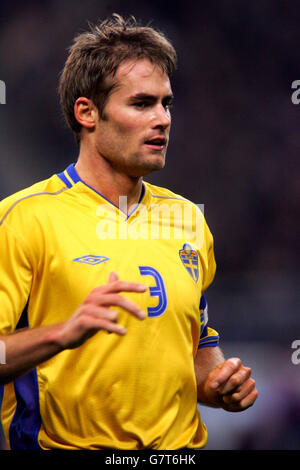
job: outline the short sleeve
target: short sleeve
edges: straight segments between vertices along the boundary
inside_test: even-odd
[[[206,290],[212,282],[214,278],[216,270],[216,264],[214,252],[214,242],[213,237],[207,224],[205,220],[204,225],[204,246],[205,250],[204,267],[204,272],[202,288],[202,293]]]
[[[24,241],[5,221],[0,224],[0,334],[7,334],[14,331],[21,315],[27,303],[30,292],[32,277],[32,271],[27,249],[24,244]]]
[[[200,305],[200,313],[201,329],[200,340],[199,338],[198,349],[204,347],[214,347],[219,345],[219,335],[217,331],[212,328],[208,326],[208,308],[206,298],[204,293],[201,298]]]

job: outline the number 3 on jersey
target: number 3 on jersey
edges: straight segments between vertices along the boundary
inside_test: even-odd
[[[152,276],[155,280],[156,285],[149,288],[151,297],[158,297],[158,304],[154,307],[148,307],[147,311],[149,317],[157,317],[162,315],[165,311],[167,307],[167,297],[164,282],[162,277],[158,271],[152,267],[148,266],[139,266],[140,274],[143,276]]]

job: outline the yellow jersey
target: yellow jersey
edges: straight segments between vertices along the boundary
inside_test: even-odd
[[[120,279],[142,283],[149,287],[145,293],[121,293],[135,302],[149,315],[143,322],[119,308],[118,320],[127,330],[125,337],[100,331],[78,348],[63,351],[40,365],[30,372],[4,387],[1,414],[4,432],[12,449],[120,449],[124,450],[198,448],[205,446],[208,434],[198,411],[194,360],[198,347],[217,346],[219,339],[218,333],[209,327],[204,291],[212,281],[216,270],[212,236],[199,207],[171,191],[143,182],[143,190],[139,203],[130,209],[129,214],[122,210],[123,198],[118,208],[79,178],[73,163],[66,170],[9,197],[0,202],[0,334],[9,334],[21,327],[31,328],[63,322],[69,318],[94,288],[107,282],[111,271],[117,272]]]

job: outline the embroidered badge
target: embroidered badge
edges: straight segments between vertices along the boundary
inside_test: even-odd
[[[196,282],[198,281],[199,273],[199,261],[197,252],[194,250],[192,248],[189,244],[184,244],[181,250],[179,250],[179,255],[182,262],[184,266],[187,270],[190,275],[191,275],[192,279]]]
[[[96,265],[104,261],[109,260],[109,258],[102,256],[87,255],[85,256],[73,259],[73,261],[75,261],[91,265]]]

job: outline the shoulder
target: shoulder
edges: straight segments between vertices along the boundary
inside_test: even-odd
[[[30,213],[34,210],[38,210],[39,206],[43,211],[46,201],[52,196],[57,196],[67,189],[63,182],[55,174],[49,178],[38,182],[7,197],[0,201],[0,225],[2,225],[6,219],[10,219],[18,214]]]
[[[165,188],[153,185],[147,182],[144,182],[146,189],[150,194],[152,198],[152,207],[158,207],[159,212],[164,207],[168,216],[171,211],[178,214],[185,234],[190,234],[192,240],[196,237],[198,246],[205,246],[208,250],[213,244],[213,237],[204,215],[204,204],[198,204],[177,193]]]
[[[200,219],[204,224],[205,220],[204,215],[204,209],[203,204],[197,204],[183,196],[170,190],[166,188],[153,185],[149,183],[144,182],[146,189],[149,193],[152,199],[152,205],[166,206],[167,204],[170,208],[170,210],[176,210],[179,206],[183,212],[186,212],[186,216],[193,218],[194,216]]]
[[[166,188],[157,186],[149,183],[148,182],[144,182],[146,188],[149,192],[152,197],[159,200],[159,199],[166,200],[182,201],[183,203],[192,204],[198,207],[200,207],[199,206],[183,196],[172,191]]]

